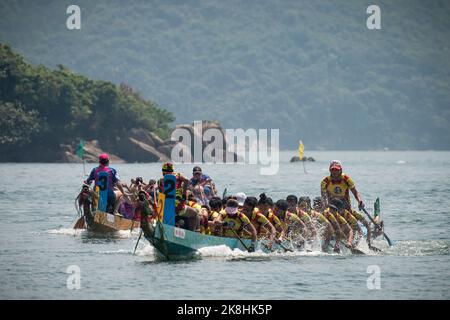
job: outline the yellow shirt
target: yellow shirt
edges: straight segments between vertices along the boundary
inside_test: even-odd
[[[283,229],[285,232],[285,233],[289,232],[289,229],[291,225],[296,223],[300,223],[301,219],[294,213],[287,211],[286,212],[283,219],[280,219]]]
[[[311,222],[311,218],[309,214],[302,210],[298,210],[297,213],[298,217],[306,224],[307,224]]]
[[[357,225],[358,220],[349,212],[351,211],[345,210],[342,216],[340,214],[338,215],[344,218],[349,225],[354,229],[358,227],[358,223]]]
[[[335,217],[330,211],[328,207],[327,209],[324,210],[323,215],[332,225],[334,228],[337,224],[338,226],[338,222]]]
[[[263,232],[264,228],[262,227],[266,226],[269,222],[269,221],[262,213],[261,214],[257,208],[254,208],[252,215],[250,220],[257,232],[257,235],[259,235]]]
[[[346,174],[342,173],[340,178],[336,181],[333,181],[330,175],[324,178],[321,183],[321,193],[326,195],[328,200],[330,200],[333,198],[338,198],[344,200],[350,206],[351,202],[350,201],[350,195],[349,191],[355,187],[353,180]]]
[[[229,228],[222,228],[222,236],[227,237],[236,237],[233,231],[231,230],[234,230],[241,238],[242,234],[243,228],[247,225],[251,223],[250,221],[245,214],[239,212],[232,216],[226,214],[226,213],[223,209],[221,212],[223,222],[231,223],[232,225],[231,229]]]
[[[330,223],[323,214],[319,212],[314,210],[310,210],[310,216],[319,223],[322,224],[328,224]]]
[[[207,225],[202,225],[201,228],[201,233],[209,235],[219,235],[220,233],[220,227],[211,226]],[[208,221],[213,221],[220,216],[220,213],[215,211],[211,211],[208,217]]]

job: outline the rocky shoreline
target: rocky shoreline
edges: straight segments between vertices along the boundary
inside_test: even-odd
[[[89,163],[97,163],[99,153],[109,153],[112,163],[159,162],[170,161],[172,150],[175,146],[183,153],[187,153],[187,155],[193,162],[194,145],[189,145],[184,141],[179,142],[168,139],[164,140],[154,133],[141,128],[134,128],[129,131],[127,135],[120,137],[116,137],[115,142],[107,146],[103,145],[101,141],[96,140],[86,141],[84,147],[84,160]],[[76,155],[76,151],[79,141],[75,141],[71,144],[62,144],[55,157],[55,162],[72,163],[81,163],[83,160]],[[203,136],[195,130],[194,124],[178,124],[175,129],[185,129],[189,131],[191,135],[191,139],[202,139],[202,151],[205,148],[208,142],[203,140]],[[209,129],[217,129],[224,133],[223,127],[216,121],[202,121],[202,133]],[[232,154],[234,161],[237,161],[237,154]],[[225,134],[223,149],[225,150]],[[211,160],[209,159],[202,159],[205,161]]]

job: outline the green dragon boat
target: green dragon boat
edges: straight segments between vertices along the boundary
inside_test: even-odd
[[[251,239],[240,239],[207,235],[176,227],[171,225],[165,224],[155,219],[152,223],[146,224],[141,222],[141,227],[145,238],[166,258],[169,260],[174,260],[195,255],[198,249],[205,247],[225,245],[231,249],[238,249],[246,252],[251,243]]]

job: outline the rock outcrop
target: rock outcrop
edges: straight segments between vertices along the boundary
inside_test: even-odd
[[[304,162],[308,161],[311,162],[315,162],[315,159],[311,157],[303,157],[300,161],[300,157],[299,156],[295,156],[291,158],[290,162]]]
[[[202,160],[205,162],[213,162],[215,156],[206,155],[203,158],[203,151],[212,141],[203,141],[204,133],[210,129],[216,129],[215,134],[222,134],[223,143],[218,151],[223,153],[223,162],[227,159],[238,160],[238,156],[234,153],[227,151],[226,148],[225,132],[217,121],[203,121],[200,128],[198,123],[177,125],[175,129],[184,129],[188,134],[190,141],[173,141],[169,139],[165,140],[161,139],[158,135],[143,128],[132,128],[126,135],[116,138],[114,143],[104,146],[95,140],[85,142],[85,152],[84,159],[88,162],[97,163],[99,153],[109,153],[112,163],[135,162],[159,162],[170,161],[172,153],[174,147],[177,147],[174,151],[179,153],[179,156],[183,158],[188,162],[194,162],[194,140],[200,141],[202,148]],[[75,154],[76,144],[71,145],[61,145],[62,162],[72,162],[77,163],[83,161]]]
[[[99,143],[96,139],[91,141],[86,141],[84,147],[84,160],[88,163],[98,163],[98,158],[99,154],[104,153],[108,153],[112,163],[125,163],[126,161],[116,155],[104,150],[99,146]],[[80,163],[83,161],[75,154],[76,148],[70,145],[61,145],[62,157],[63,162],[76,163]]]

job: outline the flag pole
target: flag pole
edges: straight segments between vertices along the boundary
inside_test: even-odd
[[[87,176],[85,169],[86,160],[84,158],[84,154],[82,158],[83,164],[83,172],[84,176]]]

